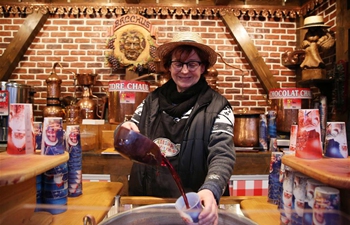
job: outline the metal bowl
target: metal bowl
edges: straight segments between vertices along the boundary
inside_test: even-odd
[[[138,207],[118,214],[116,214],[105,220],[98,225],[121,225],[119,224],[128,225],[185,225],[187,224],[182,220],[173,203],[169,204],[156,204]],[[233,225],[231,224],[240,225],[258,225],[246,217],[221,210],[219,212],[219,225]]]

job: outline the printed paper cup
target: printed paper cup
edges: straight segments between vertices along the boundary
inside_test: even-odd
[[[41,154],[46,155],[55,155],[64,154],[65,150],[64,137],[64,132],[63,128],[62,119],[61,117],[45,117],[44,119],[43,126],[42,141],[41,150]]]
[[[325,155],[326,157],[335,158],[347,158],[348,156],[348,150],[346,133],[345,122],[327,122],[326,132],[325,145]]]
[[[33,113],[32,104],[24,103],[11,103],[10,105],[8,123],[8,128],[7,145],[6,149],[8,154],[14,155],[33,154],[35,153],[35,139],[33,125]]]
[[[323,157],[322,152],[321,136],[320,123],[320,115],[318,109],[299,109],[298,114],[298,126],[296,146],[296,157],[306,159],[320,159]]]

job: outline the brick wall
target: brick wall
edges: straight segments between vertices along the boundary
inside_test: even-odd
[[[110,80],[120,79],[125,73],[125,69],[114,72],[105,65],[104,56],[106,48],[107,32],[113,25],[115,18],[81,16],[77,18],[73,15],[51,16],[28,49],[10,79],[34,86],[36,93],[34,97],[34,112],[36,120],[40,121],[43,109],[46,105],[46,85],[45,80],[49,75],[55,62],[62,62],[63,70],[57,68],[57,72],[63,82],[61,89],[62,96],[72,96],[74,89],[72,71],[79,73],[98,73],[98,81],[93,89],[93,93],[103,93]],[[165,18],[156,16],[148,18],[158,30],[157,44],[161,44],[171,39],[172,34],[181,31],[191,31],[199,33],[210,46],[222,55],[227,62],[250,72],[243,78],[239,70],[235,70],[220,61],[215,65],[219,73],[217,84],[219,92],[225,95],[233,107],[237,108],[260,109],[267,109],[266,94],[246,60],[246,58],[227,28],[219,17],[197,17],[185,16],[179,17],[175,16]],[[295,71],[282,66],[281,61],[281,54],[288,50],[296,49],[296,20],[288,18],[281,18],[241,17],[241,22],[275,78],[281,87],[295,87]],[[24,20],[15,14],[8,17],[0,17],[0,55],[4,52]],[[335,0],[327,0],[313,13],[322,15],[335,31]],[[242,94],[242,83],[244,83],[244,89]]]

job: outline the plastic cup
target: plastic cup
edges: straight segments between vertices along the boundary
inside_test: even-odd
[[[179,197],[175,203],[175,208],[177,209],[181,216],[184,221],[188,223],[198,223],[198,217],[201,212],[203,208],[198,194],[194,192],[188,192],[190,193],[186,193],[190,208],[187,208],[183,198],[183,196]]]

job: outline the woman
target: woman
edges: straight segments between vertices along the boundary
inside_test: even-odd
[[[168,70],[171,76],[169,81],[151,93],[147,97],[137,108],[131,120],[122,124],[123,127],[140,132],[151,139],[160,146],[162,152],[172,164],[179,175],[186,192],[194,191],[198,192],[204,208],[199,217],[199,224],[218,224],[218,203],[226,188],[235,163],[235,154],[233,140],[233,125],[234,121],[232,109],[228,101],[221,95],[210,88],[204,77],[207,69],[216,63],[217,53],[208,46],[204,45],[199,35],[192,33],[179,33],[173,37],[172,41],[158,47],[157,54],[162,61],[164,68]],[[179,198],[181,194],[167,167],[163,166],[153,166],[134,163],[130,174],[129,189],[129,195],[143,195]]]

